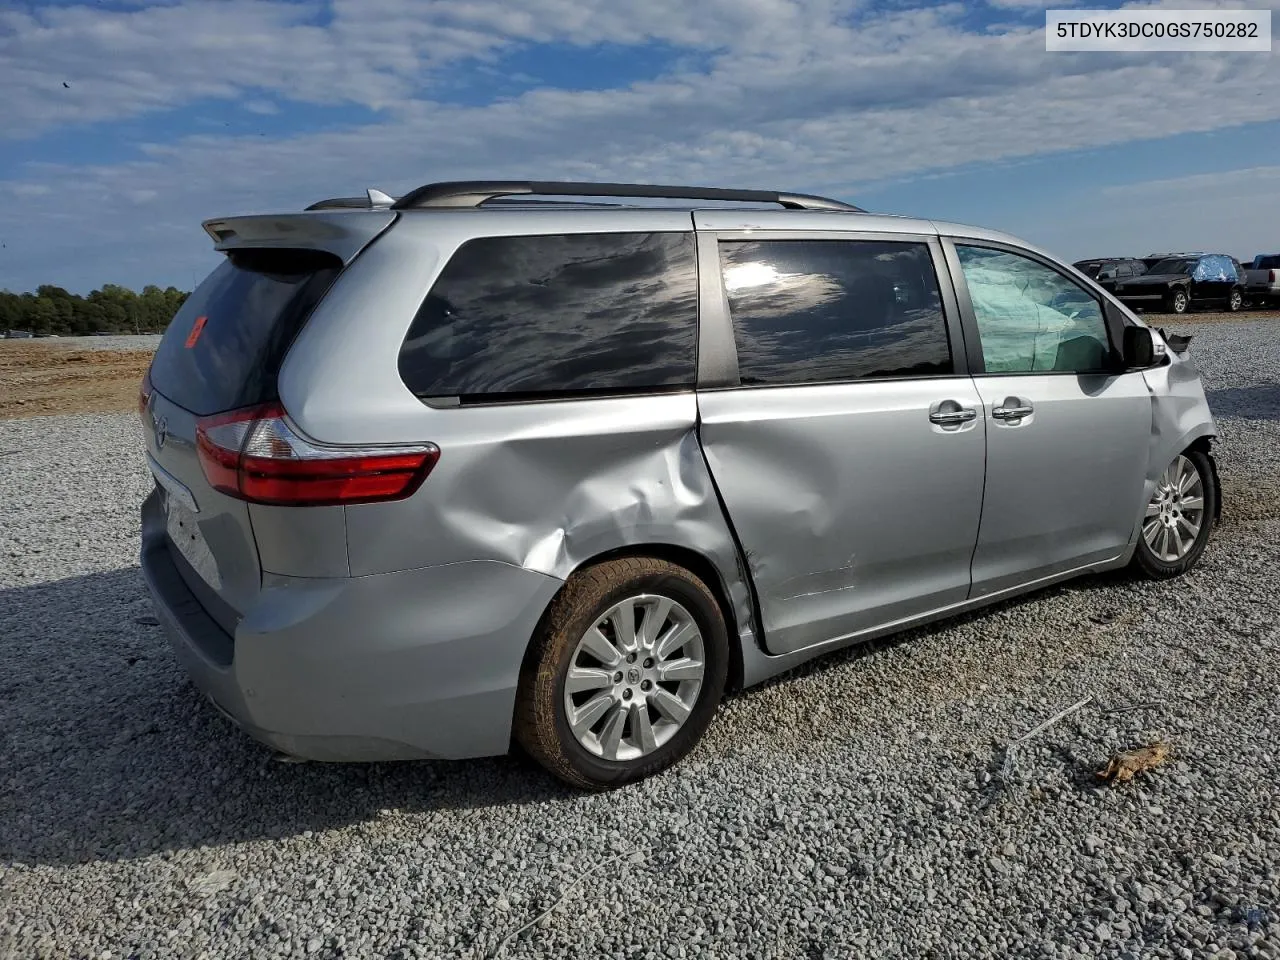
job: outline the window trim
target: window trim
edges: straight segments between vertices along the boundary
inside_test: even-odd
[[[964,330],[955,290],[937,235],[868,231],[763,230],[743,229],[739,230],[699,230],[697,247],[699,262],[699,351],[698,390],[760,390],[793,389],[922,380],[949,380],[970,375]],[[844,378],[798,383],[742,384],[738,363],[737,347],[727,293],[724,287],[720,251],[720,243],[744,241],[829,241],[895,243],[923,245],[927,248],[938,285],[945,331],[954,369],[946,374],[904,375],[869,378]]]
[[[1049,376],[1115,376],[1124,372],[1120,350],[1116,343],[1122,339],[1123,316],[1111,308],[1106,296],[1088,288],[1070,275],[1063,266],[1046,256],[1017,245],[998,241],[943,235],[940,240],[954,284],[968,352],[968,361],[972,376],[1002,377]],[[1033,371],[987,371],[975,312],[957,249],[958,245],[996,250],[1025,258],[1047,268],[1078,288],[1098,304],[1108,339],[1108,366],[1092,371],[1048,370]]]
[[[464,408],[612,399],[639,398],[650,396],[692,393],[697,389],[701,350],[700,335],[701,292],[697,234],[691,223],[687,229],[618,229],[552,230],[527,233],[484,233],[466,238],[443,257],[416,310],[397,351],[396,372],[401,383],[422,405],[435,409],[449,410]],[[400,359],[412,327],[424,305],[450,265],[467,247],[479,241],[496,240],[532,240],[556,237],[660,235],[686,236],[693,242],[694,288],[693,377],[691,383],[635,387],[614,387],[458,395],[423,395],[413,390],[400,367]]]

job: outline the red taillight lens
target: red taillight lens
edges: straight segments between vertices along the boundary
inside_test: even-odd
[[[152,392],[152,386],[149,369],[144,374],[139,388],[138,403],[138,410],[139,416],[145,418]]]
[[[251,502],[278,505],[329,505],[367,503],[403,499],[415,492],[439,459],[439,449],[431,444],[386,448],[323,447],[304,438],[290,425],[281,406],[271,404],[203,418],[197,422],[197,447],[202,468],[211,486],[224,493]]]
[[[1269,278],[1268,282],[1273,284],[1277,282],[1277,271],[1273,269],[1269,271]]]

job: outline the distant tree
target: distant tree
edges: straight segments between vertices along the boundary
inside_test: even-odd
[[[40,285],[36,291],[19,294],[0,290],[0,331],[11,329],[29,330],[37,334],[84,335],[99,332],[124,333],[162,332],[190,294],[171,286],[163,290],[155,285],[147,285],[140,294],[119,285],[106,284],[82,297],[55,285]]]

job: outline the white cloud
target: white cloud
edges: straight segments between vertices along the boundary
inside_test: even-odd
[[[280,113],[280,107],[272,101],[268,100],[255,99],[244,101],[242,105],[244,109],[255,114],[262,115],[276,115]]]
[[[988,5],[997,9],[1018,10],[1033,10],[1058,9],[1073,6],[1076,0],[986,0]]]
[[[433,179],[485,177],[653,180],[768,186],[855,195],[859,183],[1280,118],[1280,75],[1274,55],[1046,54],[1041,24],[992,34],[964,29],[960,4],[927,9],[864,10],[842,0],[654,0],[629,5],[615,0],[450,0],[449,4],[401,0],[218,0],[181,0],[124,13],[61,6],[33,15],[0,14],[0,86],[21,93],[0,100],[0,129],[21,133],[174,109],[207,97],[235,100],[256,113],[290,101],[355,103],[384,112],[374,123],[285,137],[196,136],[138,146],[138,160],[110,165],[43,164],[7,185],[11,199],[0,212],[0,231],[10,240],[0,267],[0,286],[21,284],[53,264],[73,264],[87,283],[111,279],[125,248],[154,265],[209,262],[198,220],[225,213],[298,207],[322,196],[357,192],[370,184],[396,192]],[[489,105],[459,106],[433,100],[434,79],[516,46],[553,40],[578,44],[664,42],[701,53],[698,67],[685,62],[665,75],[623,87],[590,91],[542,89]],[[76,232],[40,227],[61,211],[76,217]]]
[[[1221,172],[1206,173],[1148,181],[1127,185],[1115,185],[1105,188],[1103,193],[1112,197],[1139,197],[1165,199],[1171,196],[1210,195],[1219,200],[1256,197],[1264,193],[1269,196],[1280,195],[1280,165],[1264,165]]]
[[[1244,259],[1280,248],[1275,225],[1280,221],[1280,166],[1268,165],[1112,186],[1074,197],[1052,221],[1038,220],[1015,224],[1009,227],[1071,257],[1147,254],[1155,249],[1200,250],[1225,253]]]

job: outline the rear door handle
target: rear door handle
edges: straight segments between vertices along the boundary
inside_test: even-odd
[[[929,420],[936,425],[951,426],[960,425],[977,419],[977,411],[972,408],[964,408],[953,402],[945,402],[929,414]]]
[[[1007,397],[1003,404],[993,408],[992,416],[997,419],[1005,421],[1018,421],[1033,414],[1034,408],[1030,402],[1016,397]]]

